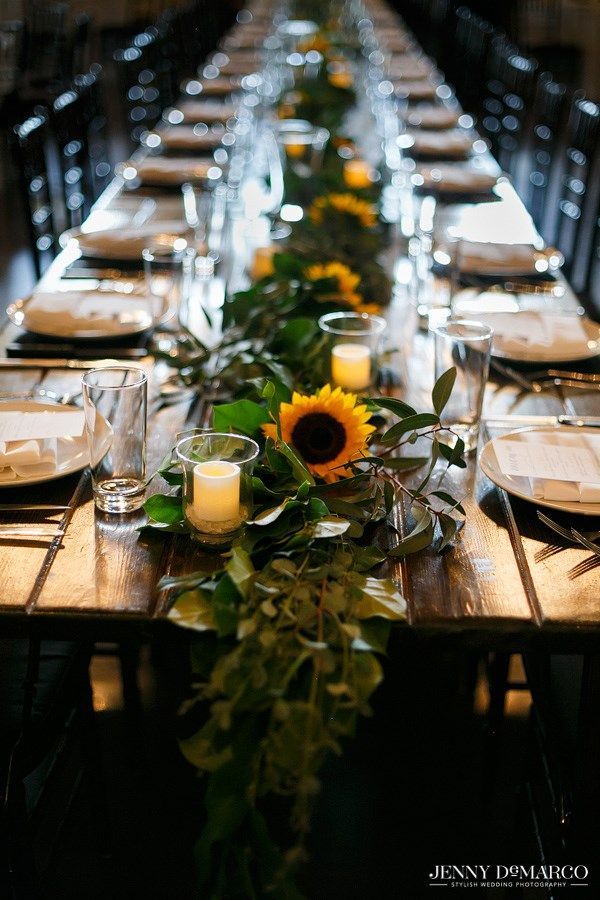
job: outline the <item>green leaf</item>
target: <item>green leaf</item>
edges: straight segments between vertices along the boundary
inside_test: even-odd
[[[385,409],[392,412],[400,418],[405,418],[409,416],[413,416],[417,414],[416,409],[404,402],[400,400],[392,398],[381,398],[371,398],[371,402],[377,407]]]
[[[370,546],[368,547],[353,547],[354,565],[357,571],[364,572],[380,564],[386,559],[386,555],[376,547]]]
[[[372,617],[380,617],[392,620],[403,620],[406,616],[406,602],[398,590],[393,580],[389,579],[378,579],[371,576],[352,575],[351,581],[360,590],[361,598],[356,604],[354,610],[357,619],[368,619]]]
[[[417,457],[404,456],[400,457],[384,458],[384,467],[396,471],[409,471],[413,469],[418,468],[425,464],[429,461],[429,457]]]
[[[363,651],[373,651],[382,654],[386,652],[391,626],[390,620],[379,617],[363,620],[360,627],[361,633],[360,637],[354,640],[352,646],[354,650]]]
[[[394,443],[400,439],[404,434],[424,428],[430,428],[439,425],[439,416],[429,413],[419,413],[421,414],[411,415],[405,418],[400,422],[391,427],[388,431],[383,434],[381,438],[382,443],[389,444]]]
[[[314,478],[300,457],[291,446],[281,440],[278,445],[279,452],[287,459],[291,466],[293,475],[296,477],[299,485],[306,481],[311,485],[315,484]]]
[[[178,524],[184,522],[184,517],[181,498],[168,495],[156,494],[148,498],[144,504],[144,510],[153,521],[170,525]]]
[[[449,399],[455,383],[457,371],[456,367],[452,367],[438,378],[432,390],[432,399],[434,410],[440,416]]]
[[[442,539],[438,551],[440,551],[452,541],[457,533],[458,525],[455,519],[444,513],[439,513],[439,522],[442,533]]]
[[[242,547],[234,547],[231,551],[230,558],[226,565],[226,571],[241,595],[246,598],[248,583],[252,580],[256,573],[249,555]]]
[[[428,546],[433,541],[434,527],[434,523],[431,514],[428,510],[419,507],[419,518],[414,528],[408,536],[388,552],[388,555],[394,557],[402,557],[418,551]]]
[[[274,507],[268,508],[262,511],[251,521],[247,524],[262,526],[266,526],[271,524],[276,521],[291,503],[297,506],[297,501],[293,501],[292,497],[286,497],[281,503]]]
[[[261,425],[270,421],[267,410],[262,406],[247,399],[243,399],[232,403],[215,406],[213,412],[213,429],[218,432],[227,432],[231,431],[240,432],[249,436],[253,436],[261,433]]]
[[[237,606],[241,595],[228,573],[221,577],[213,595],[213,611],[218,635],[221,637],[235,633],[237,626]]]
[[[349,521],[336,516],[327,516],[316,522],[307,526],[310,530],[311,537],[319,539],[338,537],[347,531],[351,524]]]
[[[190,591],[186,591],[179,595],[174,605],[168,613],[168,618],[176,625],[197,631],[215,630],[216,627],[212,609],[211,594],[198,588]]]
[[[443,501],[448,505],[463,515],[466,514],[463,506],[448,493],[444,491],[440,490],[436,490],[431,492],[430,496],[434,496]]]
[[[440,454],[448,461],[449,466],[454,465],[460,468],[466,468],[467,462],[462,458],[465,448],[464,441],[459,437],[453,447],[441,441],[439,443]]]

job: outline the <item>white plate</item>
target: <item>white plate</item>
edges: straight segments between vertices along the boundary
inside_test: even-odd
[[[9,488],[18,488],[39,483],[51,481],[82,470],[89,464],[89,453],[85,430],[82,435],[75,437],[67,437],[58,440],[57,464],[55,470],[50,474],[27,477],[18,476],[13,480],[0,483],[0,489]],[[40,402],[33,400],[0,402],[0,411],[33,412],[40,412],[49,411],[58,415],[64,412],[79,411],[78,407],[67,405]],[[99,446],[98,461],[106,454],[111,444],[112,436],[109,424],[98,414],[101,424],[101,436]]]
[[[79,340],[90,340],[125,337],[143,333],[159,324],[163,324],[174,314],[166,298],[156,298],[155,302],[161,304],[156,316],[152,316],[149,298],[135,293],[114,293],[107,291],[84,291],[80,292],[58,292],[52,295],[59,303],[62,298],[70,298],[75,309],[78,302],[84,302],[88,299],[100,309],[104,303],[110,311],[103,321],[111,323],[111,327],[99,327],[99,316],[76,317],[69,313],[67,306],[54,310],[48,309],[27,311],[32,297],[17,300],[7,308],[7,316],[17,326],[33,333],[49,337]]]
[[[553,501],[536,498],[532,495],[530,482],[528,478],[507,475],[500,469],[491,440],[483,447],[479,460],[480,466],[485,475],[495,484],[514,496],[540,506],[569,513],[590,516],[600,516],[600,503],[590,503],[563,501]],[[513,441],[525,431],[535,431],[541,433],[553,433],[557,428],[549,427],[540,427],[538,428],[530,428],[502,435],[499,439],[504,440],[509,439]],[[581,427],[579,431],[584,434],[598,434],[597,429]]]

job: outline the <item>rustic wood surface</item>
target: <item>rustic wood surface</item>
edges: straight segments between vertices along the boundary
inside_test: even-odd
[[[483,476],[473,455],[465,471],[452,470],[452,491],[463,497],[468,518],[454,549],[439,555],[431,548],[390,567],[408,600],[408,627],[416,632],[433,633],[466,641],[476,638],[500,645],[555,637],[569,648],[600,635],[600,560],[582,548],[554,542],[551,532],[536,518],[536,506],[510,497]],[[144,517],[142,512],[125,517],[106,515],[94,509],[88,472],[42,485],[0,490],[0,503],[53,502],[69,505],[62,537],[24,542],[0,539],[0,628],[15,619],[72,625],[83,618],[94,625],[163,620],[166,610],[165,598],[156,593],[160,576],[192,571],[203,562],[198,550],[187,539],[158,536],[140,537],[137,530]],[[567,413],[600,414],[600,389],[524,394],[508,382],[498,383],[492,375],[486,395],[484,418],[523,414],[530,415]],[[403,394],[416,403],[426,405],[433,378],[432,346],[428,334],[418,331],[409,349],[405,345],[394,361],[404,381]],[[177,430],[198,420],[199,407],[186,401],[157,411],[149,421],[149,468],[156,465],[172,445]],[[82,373],[57,369],[0,369],[0,392],[30,390],[35,384],[61,391],[77,388]],[[409,307],[400,295],[389,310],[390,339],[403,347]],[[56,287],[74,252],[68,248],[55,261],[42,281],[45,288]],[[116,178],[99,204],[106,207],[116,199],[121,185]],[[37,521],[36,514],[0,514],[0,521]],[[2,346],[15,338],[19,329],[7,324],[0,335]],[[406,510],[399,507],[397,525],[400,533],[408,528]],[[585,519],[581,528],[600,528],[598,519]],[[516,197],[511,188],[506,199],[515,209]]]

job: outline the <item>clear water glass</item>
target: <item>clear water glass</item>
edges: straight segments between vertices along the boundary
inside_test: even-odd
[[[100,510],[110,513],[128,513],[140,508],[144,501],[146,472],[147,382],[147,375],[140,368],[118,367],[107,367],[86,372],[82,379],[82,386],[87,438],[91,464],[92,481],[95,504]]]
[[[435,380],[450,368],[455,367],[457,372],[454,388],[441,417],[442,425],[464,440],[466,451],[474,451],[477,446],[485,387],[488,377],[493,331],[490,327],[479,322],[467,320],[450,320],[434,328]]]
[[[187,238],[181,235],[160,235],[143,250],[142,255],[146,287],[153,302],[154,321],[166,320],[174,314],[178,319],[180,310],[185,303],[190,290],[193,277],[193,263],[195,255],[195,248],[189,244]]]

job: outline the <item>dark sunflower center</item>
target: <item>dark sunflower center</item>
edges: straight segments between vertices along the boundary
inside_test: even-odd
[[[295,426],[292,433],[292,442],[307,463],[315,464],[326,463],[334,460],[343,449],[346,442],[346,433],[344,427],[331,415],[324,413],[311,413],[302,417]]]

